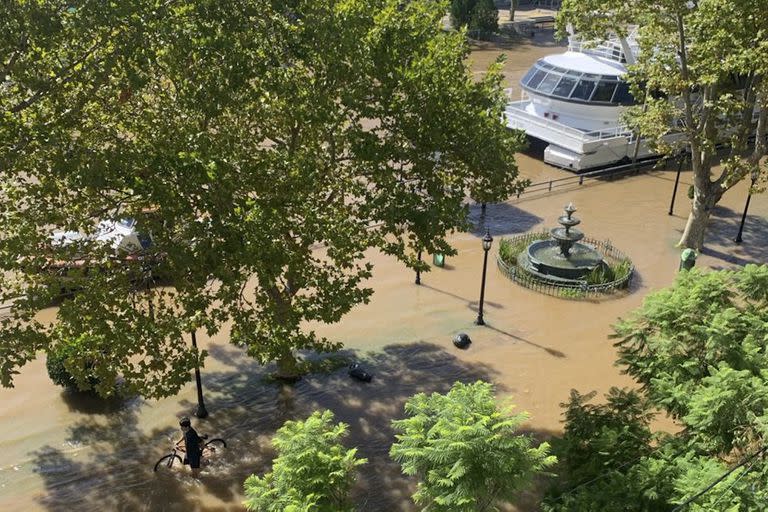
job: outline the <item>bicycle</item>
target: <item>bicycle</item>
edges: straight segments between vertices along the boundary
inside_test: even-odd
[[[185,453],[185,448],[177,444],[173,444],[171,452],[160,458],[154,465],[154,472],[157,472],[159,468],[163,466],[170,469],[176,460],[183,465],[184,461],[178,453]],[[221,450],[227,447],[227,444],[225,440],[221,438],[214,438],[204,443],[202,449],[202,457],[209,457],[217,452],[217,450]],[[208,435],[203,435],[199,437],[204,440],[208,439]]]

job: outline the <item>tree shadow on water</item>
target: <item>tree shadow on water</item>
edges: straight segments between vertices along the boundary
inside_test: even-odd
[[[368,459],[368,463],[359,470],[353,500],[361,511],[417,510],[409,498],[415,488],[415,481],[402,475],[398,464],[390,460],[388,453],[395,436],[390,424],[392,419],[402,418],[405,400],[419,392],[446,392],[454,382],[493,381],[497,373],[486,365],[463,361],[452,352],[433,344],[420,342],[409,344],[393,344],[373,353],[359,354],[354,351],[342,351],[342,357],[361,360],[374,377],[371,383],[357,382],[348,376],[346,367],[325,373],[308,375],[291,387],[269,380],[270,367],[264,368],[234,347],[212,347],[210,355],[225,366],[222,370],[203,372],[206,404],[211,416],[203,420],[192,418],[197,432],[227,439],[228,447],[204,468],[200,480],[191,479],[186,468],[152,473],[153,464],[170,448],[169,435],[180,435],[170,420],[168,429],[141,430],[142,407],[128,407],[116,412],[87,417],[69,427],[68,443],[74,450],[48,446],[32,454],[33,463],[44,482],[45,494],[37,501],[49,511],[149,510],[153,511],[198,510],[242,510],[242,484],[249,474],[268,472],[274,454],[269,441],[273,434],[288,419],[304,419],[315,410],[328,409],[351,427],[347,446],[358,446],[360,456]],[[181,400],[179,410],[168,410],[169,418],[190,414],[196,404]]]
[[[471,233],[479,237],[483,236],[487,229],[494,237],[505,235],[521,234],[529,231],[541,223],[543,219],[524,210],[506,202],[487,204],[484,212],[480,204],[471,205],[468,219],[472,226]]]
[[[493,381],[497,373],[486,365],[466,363],[442,347],[424,342],[419,343],[390,345],[377,352],[362,354],[349,350],[340,353],[344,358],[360,360],[374,376],[372,383],[365,383],[350,379],[345,367],[329,373],[308,375],[292,387],[278,384],[265,384],[263,372],[255,375],[251,373],[252,363],[247,360],[219,375],[209,375],[212,381],[227,384],[215,390],[209,408],[216,411],[214,421],[221,422],[224,430],[232,429],[230,437],[246,453],[262,453],[261,457],[246,461],[232,469],[238,484],[252,473],[261,474],[269,470],[271,456],[264,444],[286,420],[305,418],[315,410],[330,409],[339,421],[349,424],[349,438],[345,444],[358,447],[360,456],[369,460],[358,472],[358,479],[353,498],[360,511],[416,510],[410,499],[414,482],[402,475],[399,465],[389,458],[389,449],[395,437],[389,422],[393,419],[402,418],[404,402],[418,392],[446,392],[455,381],[473,382],[479,379]]]
[[[70,427],[67,443],[73,450],[46,446],[32,454],[35,471],[43,479],[45,492],[37,501],[49,511],[95,511],[100,510],[130,511],[149,510],[168,511],[197,509],[194,493],[190,493],[190,487],[205,485],[205,481],[195,482],[183,471],[155,474],[152,470],[154,463],[171,444],[160,442],[170,434],[156,429],[146,433],[139,430],[139,417],[135,407],[99,418],[89,417]]]
[[[103,398],[92,392],[82,392],[69,389],[66,389],[61,392],[61,398],[71,412],[86,414],[108,414],[117,413],[140,402],[140,398],[136,397],[117,397]]]

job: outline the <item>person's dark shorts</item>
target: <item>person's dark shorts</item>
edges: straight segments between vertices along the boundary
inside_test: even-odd
[[[200,468],[201,456],[201,452],[196,454],[189,454],[185,457],[184,462],[185,464],[189,464],[191,468],[197,469]]]

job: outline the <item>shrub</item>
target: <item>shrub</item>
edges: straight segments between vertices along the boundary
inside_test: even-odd
[[[615,276],[613,269],[609,265],[602,261],[598,266],[585,276],[585,279],[588,284],[593,285],[608,283],[614,280]]]
[[[511,267],[517,266],[517,258],[533,241],[545,239],[549,239],[549,234],[545,232],[522,237],[510,239],[502,238],[499,245],[499,256],[503,263]]]
[[[494,509],[498,501],[508,501],[529,484],[533,475],[556,462],[554,457],[548,455],[549,445],[544,443],[534,448],[532,438],[517,433],[519,426],[528,418],[527,414],[511,415],[511,408],[498,408],[491,384],[479,381],[473,384],[456,383],[448,393],[427,395],[420,393],[409,399],[405,406],[407,419],[393,421],[393,426],[399,433],[390,451],[392,458],[401,463],[404,474],[418,476],[420,481],[413,498],[416,503],[433,512],[482,512]]]
[[[47,355],[46,366],[48,374],[53,383],[68,388],[83,391],[93,391],[95,387],[99,384],[99,379],[93,374],[88,371],[94,366],[83,353],[84,337],[68,340],[54,347]],[[73,374],[71,370],[80,365],[84,370],[82,379],[78,380]]]
[[[317,411],[304,421],[288,421],[277,432],[272,441],[279,455],[274,461],[272,471],[261,477],[252,474],[244,483],[247,500],[243,503],[248,510],[259,512],[281,512],[286,511],[305,512],[338,512],[352,510],[348,503],[349,490],[354,482],[354,469],[367,461],[356,457],[356,449],[347,449],[339,442],[347,433],[347,425],[343,423],[332,424],[334,417],[330,411]]]
[[[627,277],[632,268],[632,265],[630,261],[625,259],[618,262],[606,263],[604,262],[601,264],[588,274],[585,277],[586,282],[591,285],[606,284]]]
[[[614,275],[614,279],[617,280],[622,279],[628,276],[632,270],[632,264],[630,260],[624,259],[617,263],[612,265],[611,266]]]

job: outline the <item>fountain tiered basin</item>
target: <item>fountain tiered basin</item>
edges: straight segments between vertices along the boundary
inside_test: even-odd
[[[564,209],[565,215],[559,217],[558,221],[561,226],[551,230],[552,240],[542,240],[531,243],[526,250],[528,268],[539,273],[565,279],[578,280],[593,271],[603,263],[603,255],[591,246],[580,242],[585,235],[574,227],[582,222],[572,216],[577,210],[573,204],[569,203]]]
[[[572,215],[577,211],[573,204],[568,204],[558,219],[560,226],[543,233],[531,233],[504,240],[503,259],[501,252],[498,260],[500,269],[513,280],[525,286],[547,293],[576,298],[593,294],[605,294],[627,287],[634,271],[631,261],[609,242],[587,239],[576,227],[581,221]]]

